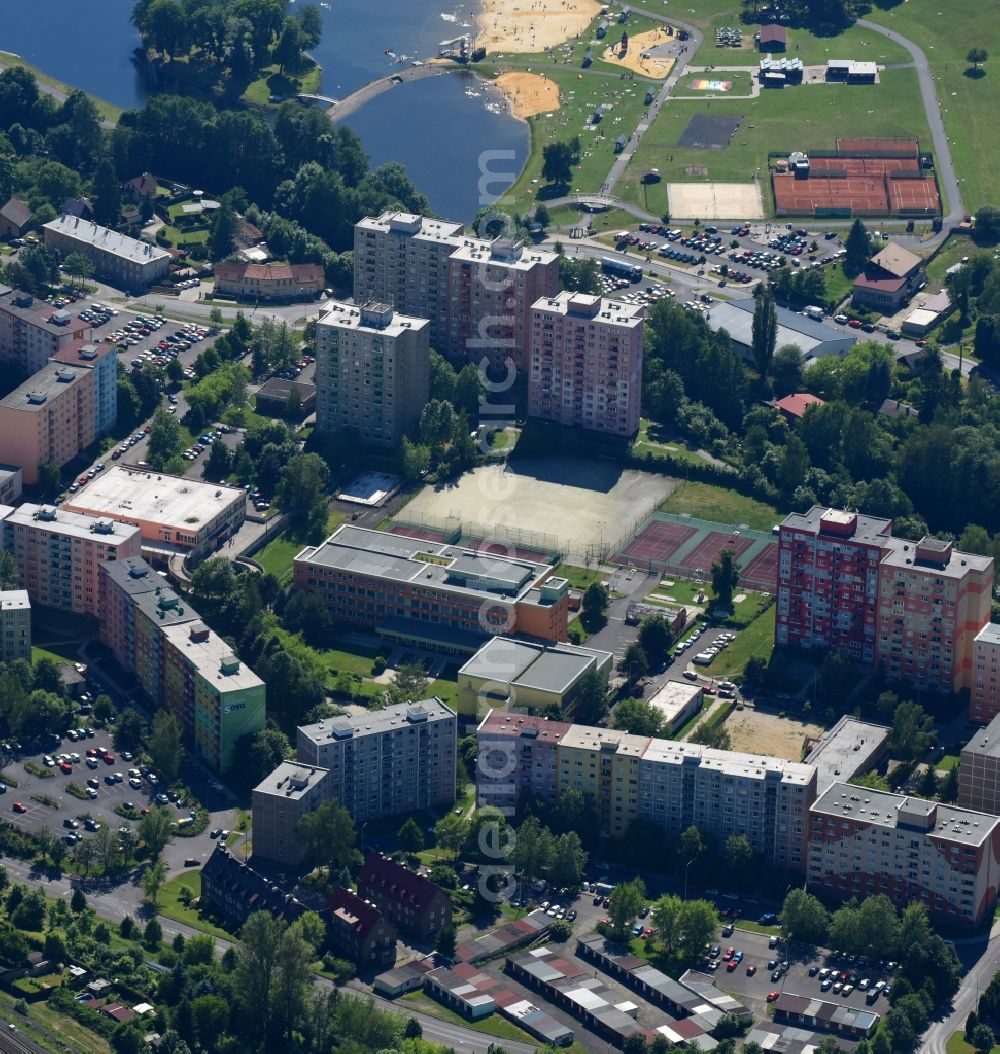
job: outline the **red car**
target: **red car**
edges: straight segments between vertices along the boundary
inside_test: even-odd
[[[71,763],[65,761],[60,763],[60,770],[65,774],[71,774],[73,771],[73,767]]]
[[[735,953],[735,949],[732,947],[726,949],[723,955],[723,960],[728,961],[732,959]]]
[[[770,991],[767,996],[767,1002],[773,1002],[777,1000],[779,996],[779,991]]]
[[[739,964],[736,959],[730,959],[727,963],[726,967],[728,972],[734,972],[737,968]]]
[[[13,803],[13,811],[17,813],[26,813],[28,810],[27,806],[20,801],[16,799]]]
[[[94,748],[88,748],[86,751],[86,757],[97,757],[97,750]]]
[[[851,328],[858,329],[862,327],[862,323],[859,319],[853,318],[848,320],[848,326]]]
[[[747,967],[746,972],[747,976],[753,976],[757,970],[757,966],[754,964],[752,964]]]
[[[102,756],[104,761],[109,765],[113,764],[115,760],[114,756],[110,753],[106,753]]]

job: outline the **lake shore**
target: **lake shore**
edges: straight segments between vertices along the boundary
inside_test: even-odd
[[[476,44],[485,47],[488,54],[503,52],[526,53],[542,52],[577,37],[586,30],[601,9],[597,0],[483,0],[483,11],[476,16],[479,28]]]
[[[493,82],[507,97],[512,112],[515,117],[525,119],[541,113],[551,113],[560,107],[559,88],[552,80],[537,74],[519,71],[513,71],[502,74]]]

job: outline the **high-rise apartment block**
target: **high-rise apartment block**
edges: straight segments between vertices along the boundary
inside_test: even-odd
[[[68,512],[58,508],[25,503],[15,509],[0,507],[0,536],[4,548],[10,551],[18,568],[20,583],[38,605],[102,618],[100,571],[103,564],[140,556],[141,533],[135,527]]]
[[[455,794],[457,727],[457,715],[435,697],[427,700],[394,706],[356,716],[335,717],[297,729],[297,757],[300,763],[326,770],[324,795],[335,799],[350,812],[356,823],[419,809],[452,804]]]
[[[316,355],[316,419],[319,432],[354,429],[365,444],[382,447],[396,447],[404,434],[415,434],[422,409],[429,399],[429,343],[430,325],[427,320],[397,313],[386,303],[369,302],[360,307],[339,303],[327,304],[317,322]]]
[[[603,832],[621,838],[635,818],[647,819],[673,835],[694,824],[722,841],[731,834],[746,834],[754,848],[772,862],[798,871],[804,870],[808,809],[817,792],[816,766],[635,735],[609,729],[559,723],[496,709],[478,727],[477,797],[480,803],[512,810],[525,789],[548,802],[571,789],[593,797]]]
[[[230,767],[236,741],[243,735],[257,731],[264,726],[266,707],[265,684],[234,655],[228,646],[201,622],[198,612],[138,555],[103,566],[100,577],[101,637],[123,669],[135,675],[146,696],[156,704],[164,706],[178,717],[192,751],[214,768],[223,772]]]
[[[305,849],[297,835],[297,825],[302,816],[313,812],[329,797],[330,781],[326,770],[292,761],[283,762],[266,777],[252,792],[252,812],[254,828],[253,854],[257,857],[294,867],[302,861]]]
[[[972,687],[974,641],[989,619],[993,573],[993,559],[955,551],[950,543],[927,537],[917,543],[891,536],[891,520],[815,507],[805,514],[790,514],[780,526],[776,633],[778,645],[827,648],[856,661],[876,664],[892,675],[938,691],[953,692]]]
[[[0,662],[12,662],[19,659],[31,660],[31,608],[29,596],[26,590],[2,590],[0,594]]]
[[[989,724],[1000,712],[1000,625],[990,622],[982,627],[973,642],[972,680],[970,695],[969,719],[978,724]]]
[[[558,254],[532,248],[510,238],[483,239],[465,236],[462,224],[403,213],[387,213],[361,220],[355,227],[354,301],[360,303],[375,299],[407,314],[430,320],[430,346],[453,359],[479,363],[484,357],[498,362],[510,357],[521,369],[526,365],[531,305],[541,297],[553,297],[559,288]]]
[[[0,293],[0,360],[12,367],[20,375],[25,377],[36,372],[60,351],[90,343],[93,331],[88,324],[75,318],[68,312],[62,311],[17,289]]]
[[[1000,872],[995,863],[1000,856],[1000,818],[931,801],[836,782],[827,788],[809,809],[808,888],[844,897],[863,898],[884,893],[900,908],[914,902],[922,903],[932,917],[953,925],[974,926],[994,913]]]
[[[557,297],[538,300],[531,309],[529,416],[630,439],[639,430],[643,355],[644,307],[581,293],[562,292]]]
[[[1000,816],[1000,717],[994,717],[986,727],[979,729],[960,753],[958,802],[961,807]]]

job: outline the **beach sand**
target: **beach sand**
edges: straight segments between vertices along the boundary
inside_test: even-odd
[[[649,49],[674,39],[667,34],[664,29],[658,28],[633,35],[629,35],[628,48],[624,57],[619,57],[620,38],[605,49],[601,57],[606,62],[655,79],[666,79],[676,60],[669,56],[660,57],[644,54]]]
[[[597,0],[484,0],[484,10],[478,17],[480,32],[476,40],[477,46],[484,46],[490,55],[498,52],[527,53],[541,52],[570,40],[586,30],[601,9]]]
[[[537,74],[517,71],[504,73],[494,82],[509,98],[514,116],[524,118],[554,111],[559,108],[559,88],[553,81]]]

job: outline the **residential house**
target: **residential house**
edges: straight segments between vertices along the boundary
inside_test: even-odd
[[[328,940],[335,954],[351,960],[363,970],[370,967],[386,968],[394,966],[396,955],[396,930],[375,905],[363,899],[350,890],[338,885],[328,900]]]
[[[358,894],[365,900],[373,901],[395,926],[414,937],[425,940],[432,937],[443,925],[450,925],[452,920],[452,903],[450,897],[436,884],[380,854],[369,854],[358,876]]]
[[[855,279],[852,298],[852,302],[856,307],[871,308],[885,314],[892,314],[908,301],[913,294],[925,284],[926,278],[922,258],[891,241],[867,263],[862,273]]]
[[[32,216],[32,211],[25,203],[15,197],[11,197],[0,209],[0,237],[9,238],[22,236],[27,228]]]

